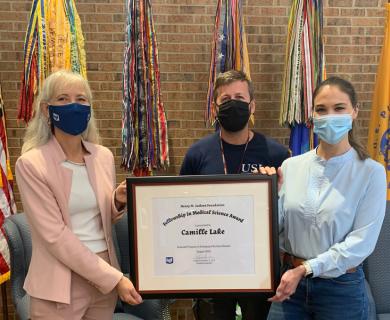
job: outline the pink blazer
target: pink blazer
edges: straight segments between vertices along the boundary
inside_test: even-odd
[[[37,298],[70,304],[71,271],[82,276],[105,294],[112,291],[122,276],[115,253],[111,231],[112,221],[120,217],[121,213],[116,210],[113,199],[113,191],[115,187],[115,171],[113,155],[106,147],[82,141],[84,146],[89,153],[84,157],[89,178],[97,199],[101,214],[103,227],[108,249],[111,265],[106,262],[88,249],[73,233],[68,210],[68,205],[72,179],[72,171],[62,165],[66,157],[54,136],[47,144],[24,153],[16,162],[16,179],[20,192],[24,209],[31,228],[32,244],[32,257],[24,287],[28,294]]]

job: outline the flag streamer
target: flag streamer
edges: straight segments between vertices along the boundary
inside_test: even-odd
[[[388,2],[385,6],[387,15],[385,28],[384,41],[380,60],[377,71],[377,75],[371,110],[368,140],[368,150],[371,157],[375,160],[383,164],[386,170],[388,186],[387,196],[387,200],[390,200],[390,133],[390,5]]]
[[[24,51],[24,67],[17,119],[28,123],[33,115],[33,105],[34,97],[38,94],[44,79],[52,72],[61,69],[71,70],[79,73],[86,79],[86,57],[84,47],[84,39],[81,28],[81,23],[73,0],[49,1],[51,0],[33,0],[33,2],[25,38]]]
[[[316,86],[325,79],[325,65],[323,41],[323,9],[322,0],[293,0],[289,18],[286,51],[286,57],[282,93],[280,115],[279,121],[281,125],[287,125],[291,127],[290,147],[294,155],[303,153],[313,148],[317,143],[316,138],[312,131],[311,121],[313,109],[312,100],[312,95]]]
[[[249,58],[245,30],[242,15],[242,6],[240,0],[218,0],[215,21],[215,29],[213,37],[213,43],[211,55],[210,69],[206,109],[205,114],[205,119],[206,123],[213,124],[216,115],[213,106],[213,90],[215,81],[218,74],[233,69],[243,71],[250,78]]]
[[[153,170],[165,168],[169,165],[167,123],[161,92],[157,43],[150,0],[127,0],[127,7],[126,44],[124,54],[123,85],[122,139],[122,167],[137,175],[152,175]]]
[[[10,165],[6,128],[4,104],[2,97],[2,89],[0,83],[0,176],[1,174],[0,183],[0,284],[9,279],[10,275],[10,261],[9,250],[4,231],[2,227],[5,219],[12,214],[16,213],[16,207],[13,192],[13,177]]]

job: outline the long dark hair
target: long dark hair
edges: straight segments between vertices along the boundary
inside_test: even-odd
[[[339,90],[348,95],[352,105],[355,110],[358,108],[358,104],[357,95],[355,90],[353,86],[350,82],[339,77],[330,77],[319,84],[314,91],[313,96],[313,107],[314,105],[314,101],[316,97],[320,92],[323,87],[327,85],[332,86],[336,86]],[[359,157],[362,161],[370,157],[366,149],[363,145],[359,140],[357,136],[357,132],[358,128],[356,121],[353,121],[352,128],[348,133],[348,139],[351,146],[355,149]]]

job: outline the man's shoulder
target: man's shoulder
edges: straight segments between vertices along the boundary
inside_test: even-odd
[[[209,159],[213,159],[215,155],[216,150],[219,150],[218,145],[218,133],[214,133],[202,138],[191,145],[186,154],[183,160],[182,165],[180,171],[180,175],[195,175],[200,174],[202,169],[205,165],[209,164]]]
[[[260,133],[256,132],[254,132],[255,136],[255,139],[261,143],[267,144],[266,145],[267,147],[270,152],[279,152],[284,153],[288,152],[288,150],[285,146],[274,139],[266,136]]]
[[[218,142],[218,134],[216,133],[212,133],[200,139],[191,145],[189,149],[189,152],[194,150],[199,151],[201,151],[205,149],[207,150],[212,146],[214,145],[217,140]]]

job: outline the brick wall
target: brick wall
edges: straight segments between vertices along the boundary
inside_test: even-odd
[[[169,137],[171,165],[169,173],[177,173],[183,156],[189,145],[209,132],[204,126],[203,119],[206,95],[210,54],[216,1],[208,0],[152,0],[160,55],[162,90],[169,123]],[[376,69],[383,38],[385,0],[324,0],[324,32],[326,40],[325,49],[328,75],[337,74],[352,80],[358,92],[361,104],[360,119],[362,139],[366,139],[369,114]],[[94,94],[95,101],[94,106],[104,144],[112,150],[119,165],[120,153],[121,81],[125,0],[76,0],[77,8],[81,18],[86,44],[88,67],[88,75]],[[285,48],[287,22],[291,0],[243,0],[251,64],[251,74],[255,84],[257,105],[255,128],[287,145],[288,131],[278,126],[279,105]],[[32,0],[0,0],[0,81],[2,85],[7,115],[8,136],[12,167],[20,153],[24,128],[16,123],[16,111],[23,54],[23,42]],[[190,319],[189,302],[179,302],[173,310],[174,319]],[[125,173],[118,167],[118,180],[124,179]],[[22,209],[18,200],[19,210]]]

